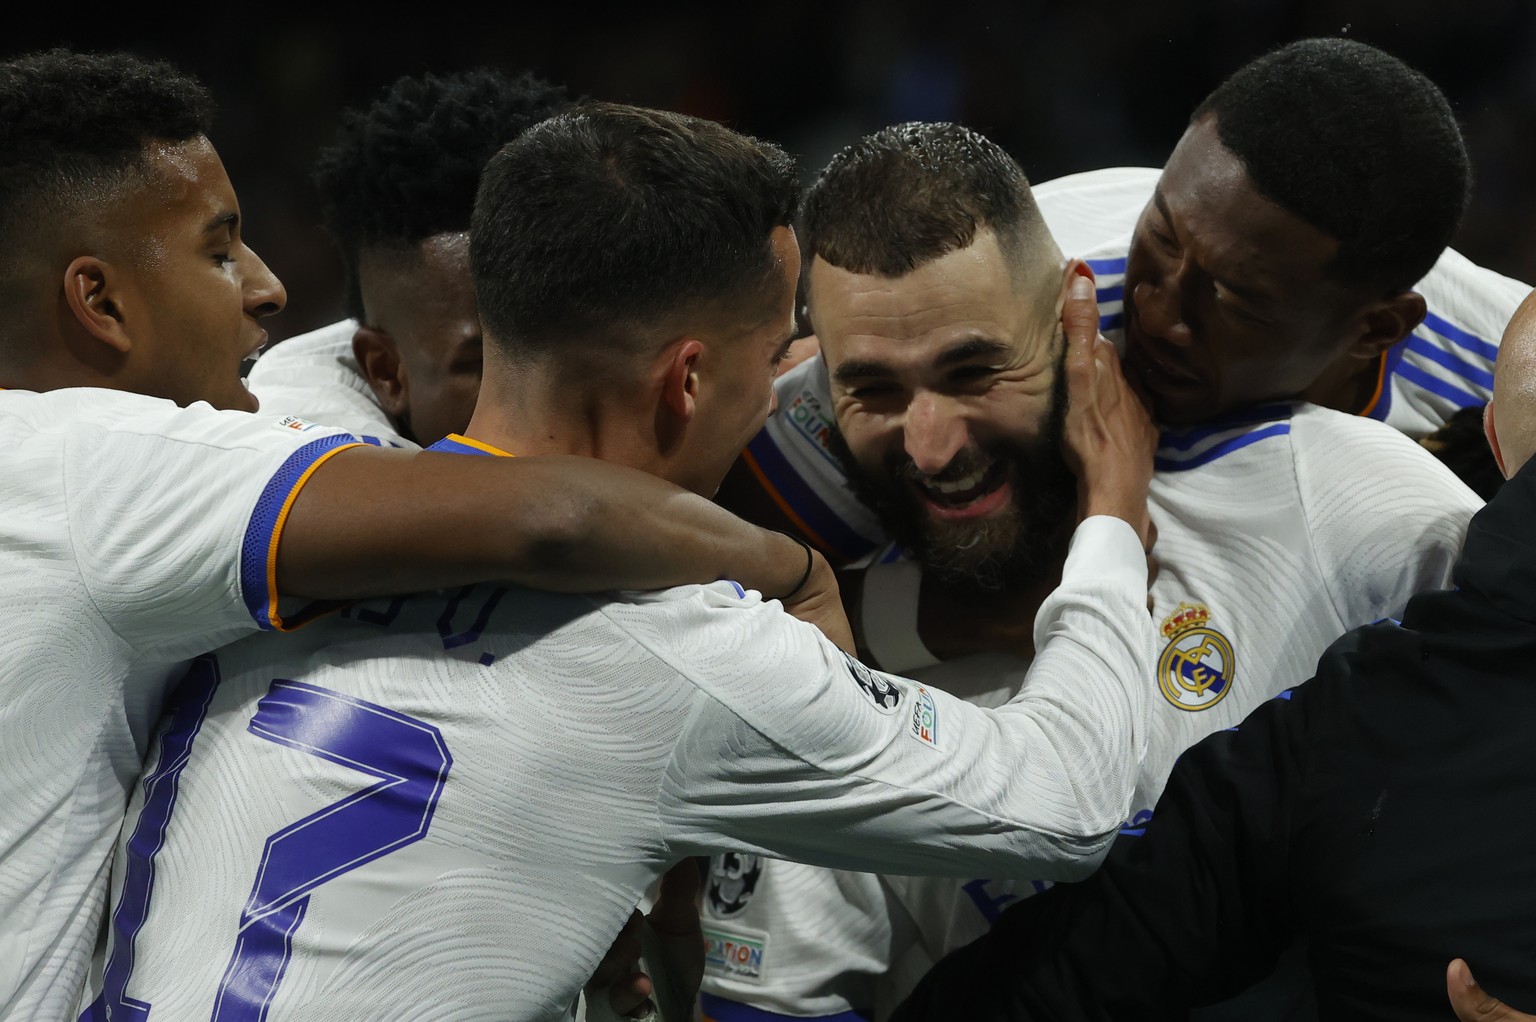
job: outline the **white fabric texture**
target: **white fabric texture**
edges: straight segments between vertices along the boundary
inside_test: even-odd
[[[1153,619],[1161,625],[1187,607],[1205,614],[1199,625],[1159,639],[1160,665],[1145,681],[1153,728],[1126,829],[1144,826],[1179,753],[1212,731],[1236,725],[1258,704],[1309,677],[1322,650],[1348,628],[1398,614],[1413,592],[1445,585],[1467,524],[1481,502],[1428,453],[1383,424],[1310,405],[1275,406],[1259,421],[1170,434],[1160,451],[1149,504],[1158,533]],[[705,927],[723,940],[756,941],[766,948],[752,974],[713,962],[704,982],[707,993],[784,1015],[818,1017],[853,1010],[887,1011],[936,958],[978,937],[1006,904],[1047,887],[1042,877],[992,872],[957,881],[839,872],[779,861],[763,861],[748,898],[705,899]],[[910,671],[913,678],[981,705],[994,705],[1017,692],[1026,663],[1001,654],[985,654]],[[1175,649],[1195,650],[1208,645],[1202,664],[1220,664],[1228,683],[1219,699],[1176,687],[1177,701],[1164,694],[1164,683],[1177,667]],[[888,587],[882,576],[899,566],[888,562],[869,569],[865,589]],[[906,607],[899,619],[910,625],[916,614]],[[907,664],[880,662],[900,672]]]
[[[0,668],[0,872],[0,1019],[62,1018],[74,1006],[99,930],[113,843],[170,681],[183,660],[258,628],[252,614],[272,612],[263,592],[267,549],[261,543],[241,562],[253,525],[262,536],[272,531],[261,505],[281,468],[315,460],[299,453],[335,431],[196,404],[184,410],[166,401],[109,390],[71,389],[45,393],[0,391],[0,426],[9,441],[0,463],[0,612],[8,622]],[[253,588],[242,580],[242,571],[263,583]]]
[[[957,873],[986,868],[1080,878],[1098,861],[1122,819],[1145,742],[1144,676],[1154,653],[1140,543],[1123,521],[1094,517],[1080,527],[1063,584],[1036,619],[1039,655],[1026,692],[993,713],[852,662],[811,628],[730,583],[598,600],[484,586],[360,605],[278,643],[261,636],[216,654],[221,679],[198,726],[185,698],[148,763],[148,777],[176,775],[173,809],[151,783],[137,791],[115,870],[115,941],[144,914],[136,939],[112,946],[106,994],[149,1002],[157,1022],[207,1018],[236,950],[243,909],[254,905],[244,937],[256,942],[261,911],[289,930],[293,953],[270,996],[272,1022],[319,1018],[543,1019],[563,1016],[642,893],[678,857],[731,848],[809,857],[829,865]],[[355,794],[380,774],[316,747],[347,740],[360,715],[433,732],[440,788],[423,834],[332,873],[319,885],[263,902],[252,889],[289,869],[269,837]],[[130,843],[159,819],[165,828],[150,883]],[[368,812],[354,809],[350,835],[371,834]],[[307,862],[302,825],[284,839]],[[401,744],[369,738],[363,757]],[[301,742],[284,728],[319,721]]]

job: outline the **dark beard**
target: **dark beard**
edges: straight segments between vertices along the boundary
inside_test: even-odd
[[[912,480],[923,477],[905,451],[891,455],[878,473],[857,462],[839,430],[832,430],[828,446],[844,467],[855,495],[874,510],[888,534],[922,563],[926,575],[948,588],[971,593],[1019,593],[1057,581],[1076,518],[1076,480],[1062,457],[1061,447],[1065,409],[1065,374],[1058,371],[1045,427],[1037,438],[1023,443],[1000,443],[962,450],[937,478],[942,481],[963,478],[981,465],[996,462],[1008,463],[1013,490],[1011,505],[981,522],[947,522],[926,515],[912,487]]]

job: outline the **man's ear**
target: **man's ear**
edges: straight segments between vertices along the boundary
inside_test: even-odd
[[[1096,277],[1091,267],[1083,259],[1074,258],[1068,260],[1063,272],[1061,286],[1057,297],[1056,312],[1059,318],[1069,292],[1072,281],[1079,276],[1085,277],[1091,281],[1096,281]]]
[[[392,418],[403,419],[407,417],[409,406],[409,382],[407,373],[392,336],[374,327],[360,325],[355,332],[352,345],[354,357],[383,411]]]
[[[1355,318],[1355,339],[1350,345],[1347,352],[1350,357],[1366,360],[1377,358],[1382,352],[1404,338],[1424,320],[1427,310],[1423,296],[1415,292],[1408,291],[1368,304]]]
[[[64,271],[64,303],[77,323],[92,339],[104,343],[120,355],[128,354],[133,344],[125,319],[125,310],[119,273],[110,263],[93,256],[81,256],[73,260]]]
[[[1494,413],[1494,402],[1491,398],[1484,409],[1483,418],[1483,429],[1495,461],[1502,475],[1507,479],[1510,475],[1507,471],[1497,435]]]
[[[700,391],[698,364],[704,351],[702,343],[693,338],[685,337],[675,341],[665,349],[661,361],[661,404],[657,411],[658,421],[658,434],[664,450],[680,439],[684,428],[692,422],[697,412],[697,403]]]

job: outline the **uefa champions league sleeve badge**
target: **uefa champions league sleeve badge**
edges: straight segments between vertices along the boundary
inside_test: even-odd
[[[1159,659],[1157,670],[1159,688],[1166,699],[1180,710],[1199,711],[1213,707],[1227,695],[1235,676],[1235,659],[1232,645],[1225,635],[1210,626],[1210,611],[1205,605],[1181,602],[1175,611],[1162,621],[1159,631],[1169,641]]]

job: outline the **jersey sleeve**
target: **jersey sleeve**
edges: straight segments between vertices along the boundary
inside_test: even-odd
[[[842,466],[831,449],[830,438],[837,429],[825,361],[819,353],[784,374],[774,383],[779,407],[742,453],[742,462],[767,495],[807,538],[843,561],[864,556],[885,541],[877,516],[854,495]]]
[[[63,473],[71,539],[89,596],[120,637],[142,653],[163,653],[180,660],[237,635],[246,628],[281,629],[287,624],[278,610],[275,559],[288,511],[313,472],[335,453],[361,443],[355,436],[298,420],[215,410],[201,403],[181,410],[167,402],[153,401],[120,418],[92,416],[72,426],[64,446]]]
[[[1308,408],[1293,417],[1292,428],[1314,434],[1297,439],[1297,483],[1322,577],[1326,580],[1341,620],[1346,628],[1370,623],[1385,617],[1398,618],[1413,593],[1446,587],[1470,518],[1484,503],[1448,469],[1417,444],[1371,420]]]
[[[935,689],[868,669],[777,608],[698,604],[692,618],[672,631],[666,646],[627,627],[633,637],[698,687],[701,694],[661,784],[660,808],[678,854],[699,854],[724,846],[840,868],[946,875],[1011,869],[1053,878],[1083,876],[1101,856],[1126,812],[1146,743],[1145,677],[1152,671],[1154,632],[1145,605],[1145,560],[1139,541],[1124,521],[1094,517],[1078,527],[1061,585],[1043,604],[1035,625],[1037,656],[1017,699],[993,711],[980,710]]]
[[[1440,428],[1458,409],[1486,404],[1492,393],[1494,367],[1503,330],[1530,290],[1530,285],[1476,264],[1449,248],[1414,289],[1424,297],[1427,313],[1422,323],[1385,355],[1378,391],[1366,413],[1416,438]]]
[[[1181,757],[1143,837],[1121,837],[1100,871],[1084,883],[1060,886],[1007,908],[987,935],[939,961],[893,1018],[893,1022],[963,1018],[1008,1019],[1184,1019],[1191,1007],[1221,1001],[1260,980],[1272,970],[1297,926],[1288,876],[1292,828],[1305,793],[1312,714],[1307,685],[1262,705],[1239,727],[1210,736]]]

